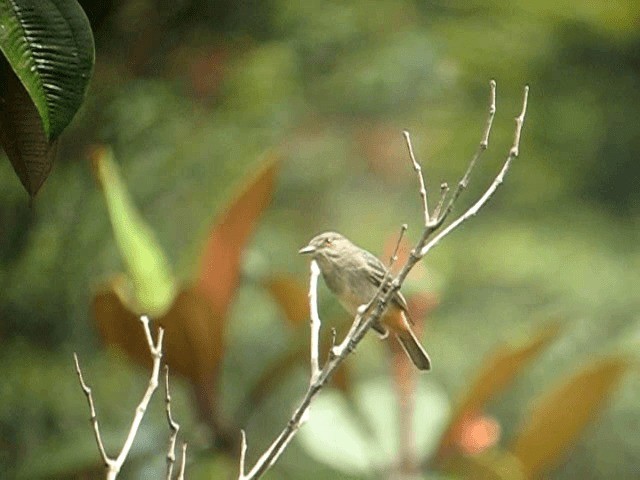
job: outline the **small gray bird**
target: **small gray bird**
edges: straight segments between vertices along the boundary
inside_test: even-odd
[[[351,315],[355,316],[360,305],[367,304],[375,295],[388,269],[379,259],[367,251],[355,245],[342,235],[334,232],[325,232],[314,237],[307,246],[298,251],[302,254],[309,254],[317,263],[327,286],[336,295],[343,306]],[[415,366],[421,370],[431,370],[430,358],[413,333],[408,317],[407,304],[403,295],[399,291],[394,294],[383,317],[371,327],[382,336],[387,336],[389,331],[394,334]]]

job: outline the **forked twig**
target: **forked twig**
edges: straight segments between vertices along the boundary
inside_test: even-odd
[[[519,149],[521,133],[528,104],[529,87],[525,86],[522,107],[520,114],[515,119],[516,125],[513,144],[510,150],[506,160],[497,176],[484,194],[463,214],[441,231],[420,250],[420,258],[425,255],[445,237],[469,218],[477,214],[482,207],[493,195],[497,189],[503,182],[512,162],[519,154]]]
[[[137,406],[134,417],[124,444],[120,452],[116,458],[110,458],[106,452],[100,433],[91,389],[87,385],[84,380],[77,354],[74,352],[74,358],[77,374],[83,391],[88,401],[90,412],[90,419],[100,454],[107,470],[106,480],[112,480],[116,479],[125,460],[128,455],[152,395],[157,388],[162,354],[162,343],[164,334],[164,330],[160,327],[158,330],[157,340],[154,344],[149,325],[149,319],[145,314],[139,318],[143,325],[148,345],[153,361],[152,373],[146,390],[141,401]]]
[[[492,127],[496,111],[496,84],[495,80],[490,80],[490,96],[488,114],[481,140],[476,151],[469,164],[465,173],[457,185],[445,209],[440,216],[436,216],[431,220],[439,227],[445,221],[462,192],[467,187],[471,177],[471,174],[475,167],[477,162],[488,147],[490,134]]]

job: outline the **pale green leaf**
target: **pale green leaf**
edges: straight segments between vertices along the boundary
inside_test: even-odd
[[[98,179],[102,187],[116,242],[127,269],[133,288],[133,305],[131,305],[139,314],[144,313],[157,317],[165,313],[171,305],[175,297],[177,288],[168,262],[152,231],[144,221],[135,207],[123,182],[111,151],[103,148],[95,154],[94,161]]]

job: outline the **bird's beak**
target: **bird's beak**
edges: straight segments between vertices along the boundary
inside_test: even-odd
[[[303,248],[298,251],[299,254],[311,254],[315,252],[317,248],[311,245],[309,245]]]

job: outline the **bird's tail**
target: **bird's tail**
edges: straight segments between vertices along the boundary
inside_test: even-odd
[[[431,369],[431,362],[428,355],[409,327],[408,328],[395,332],[398,340],[408,356],[416,367],[420,370],[427,371]]]

